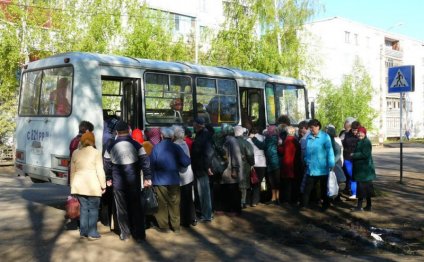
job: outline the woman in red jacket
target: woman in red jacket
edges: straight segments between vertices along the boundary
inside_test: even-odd
[[[281,183],[281,187],[280,202],[288,202],[291,204],[295,204],[299,201],[300,178],[300,145],[295,135],[295,128],[290,125],[287,129],[287,136],[282,145],[278,146],[278,152],[280,156],[280,165]]]

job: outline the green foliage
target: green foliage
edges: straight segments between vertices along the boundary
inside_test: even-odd
[[[323,125],[332,124],[339,130],[343,129],[344,122],[347,117],[354,117],[364,126],[368,129],[372,129],[372,121],[377,116],[377,112],[371,107],[370,103],[374,92],[372,86],[370,77],[363,65],[358,61],[356,61],[350,74],[344,77],[343,81],[340,87],[332,85],[330,81],[324,81],[321,86],[317,99],[318,108],[317,111],[317,117]]]
[[[242,0],[232,1],[226,2],[224,12],[227,19],[223,29],[218,32],[217,37],[212,40],[212,48],[209,50],[208,55],[203,63],[210,64],[231,66],[247,70],[255,70],[254,64],[253,62],[256,55],[258,41],[255,38],[255,24],[257,20],[257,14],[254,13],[244,5]],[[247,1],[250,5],[253,1]]]
[[[299,78],[301,69],[307,63],[305,47],[301,45],[298,32],[306,21],[313,13],[313,1],[305,0],[288,0],[284,1],[264,0],[236,0],[227,2],[225,6],[226,21],[212,43],[212,47],[207,54],[202,60],[202,63],[214,65],[225,65],[238,68],[275,74],[279,74]]]
[[[190,47],[185,43],[181,37],[175,41],[173,38],[173,29],[174,25],[170,23],[171,19],[170,14],[166,14],[156,11],[148,9],[147,6],[140,6],[137,0],[128,7],[128,24],[124,37],[123,49],[121,50],[121,54],[133,57],[145,58],[152,59],[169,61],[173,60],[192,61],[194,57]]]
[[[14,118],[16,114],[17,98],[17,88],[18,84],[16,76],[19,68],[20,54],[20,44],[17,32],[13,24],[7,23],[0,26],[0,95],[0,112],[2,112],[0,115],[0,144],[4,143],[5,138],[12,137],[15,126]]]

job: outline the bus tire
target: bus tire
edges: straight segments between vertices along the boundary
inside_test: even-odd
[[[44,183],[47,181],[45,181],[31,177],[30,178],[33,183]]]

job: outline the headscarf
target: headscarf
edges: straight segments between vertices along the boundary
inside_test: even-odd
[[[139,129],[137,128],[133,130],[132,134],[131,134],[133,139],[138,142],[138,143],[143,144],[144,140],[142,131]]]
[[[148,135],[150,142],[154,145],[158,144],[161,140],[161,133],[160,128],[151,128],[148,133]]]
[[[365,136],[367,132],[366,128],[365,128],[361,126],[361,127],[358,128],[358,133],[361,132],[365,134]]]

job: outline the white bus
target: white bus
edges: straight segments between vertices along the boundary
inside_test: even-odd
[[[72,52],[57,55],[29,63],[22,69],[16,135],[16,159],[15,166],[18,174],[28,176],[35,182],[49,182],[66,185],[68,176],[69,148],[70,141],[77,135],[79,123],[83,120],[93,122],[97,148],[102,150],[102,138],[105,125],[104,118],[115,117],[125,120],[131,127],[146,130],[153,127],[176,124],[184,124],[190,126],[195,116],[203,116],[210,125],[217,127],[224,123],[233,125],[256,126],[261,130],[271,124],[275,124],[279,115],[284,114],[288,115],[293,125],[309,117],[307,95],[304,82],[296,79],[223,67],[213,67],[177,62],[167,62],[91,53]],[[179,112],[177,117],[171,107],[177,100]]]

